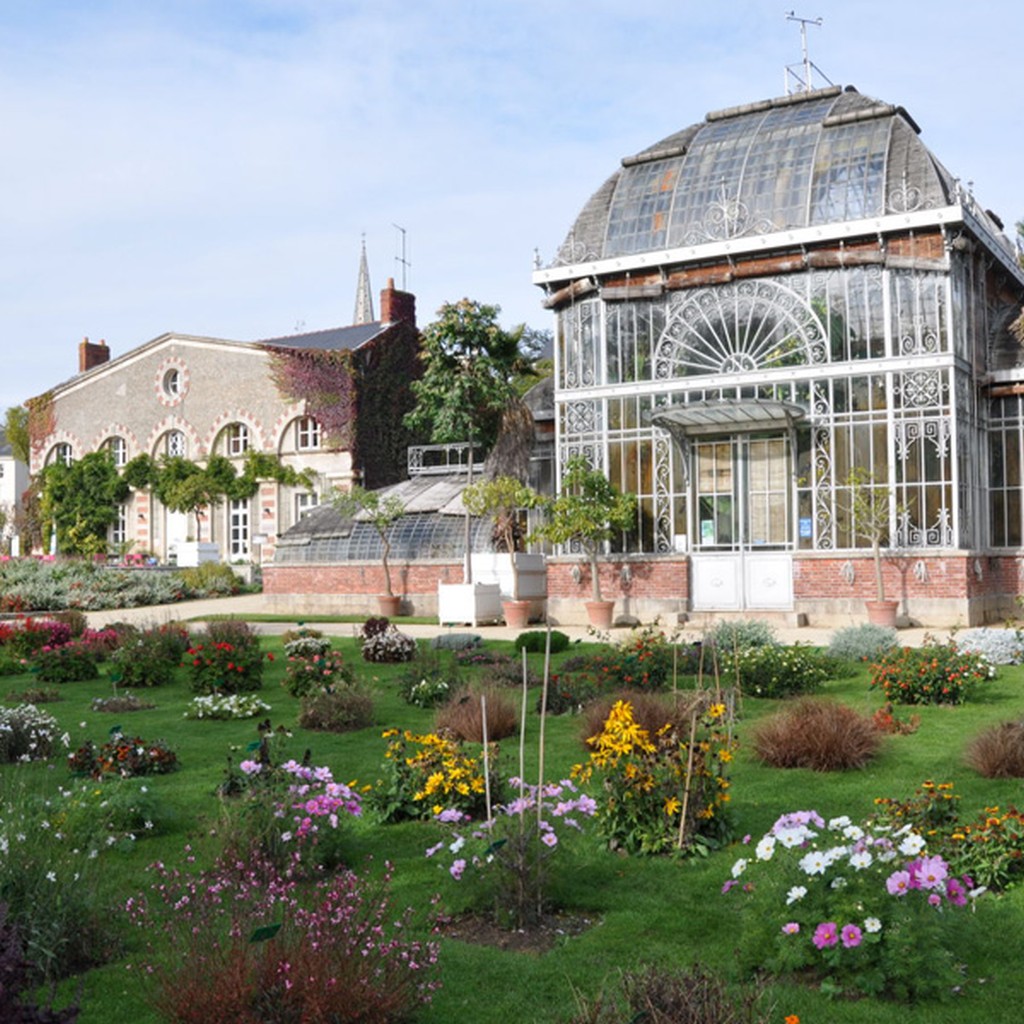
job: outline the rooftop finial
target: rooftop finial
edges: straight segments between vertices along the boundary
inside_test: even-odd
[[[361,252],[354,313],[353,318],[353,324],[370,323],[374,321],[373,301],[370,286],[364,234],[362,237]]]
[[[809,59],[807,40],[807,25],[821,27],[823,23],[823,18],[810,19],[797,16],[793,10],[786,12],[786,20],[798,22],[800,26],[801,37],[802,59],[800,64],[789,65],[785,68],[784,79],[785,94],[789,95],[795,92],[810,92],[814,89],[813,80],[814,71],[829,85],[835,84]]]

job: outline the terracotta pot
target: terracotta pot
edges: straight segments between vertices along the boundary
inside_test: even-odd
[[[379,595],[377,599],[379,611],[382,616],[389,618],[397,617],[400,613],[401,603],[402,599],[400,595]]]
[[[614,601],[606,600],[585,602],[589,621],[594,628],[603,630],[612,628],[613,620]]]
[[[898,600],[887,599],[866,601],[866,608],[869,623],[876,625],[895,628],[897,620],[897,613],[899,604]]]
[[[522,629],[526,627],[529,621],[531,604],[529,600],[509,600],[502,602],[503,615],[507,626],[516,629]]]

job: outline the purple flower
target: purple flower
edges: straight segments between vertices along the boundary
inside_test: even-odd
[[[946,895],[952,905],[957,906],[961,906],[965,905],[967,901],[965,888],[961,882],[954,878],[948,878],[946,882]]]
[[[936,855],[921,859],[918,866],[917,875],[921,889],[943,889],[948,875],[948,867],[941,856]]]
[[[466,865],[466,860],[461,858],[454,861],[449,869],[450,873],[455,880],[460,880],[465,869]]]
[[[910,872],[903,870],[897,871],[890,875],[886,881],[887,890],[891,895],[898,896],[903,896],[910,890],[912,881]]]
[[[738,884],[738,881],[735,879],[728,879],[723,885],[721,890],[722,894],[727,894],[732,888]]]
[[[841,939],[842,943],[845,948],[854,948],[860,945],[862,938],[862,933],[860,928],[854,924],[847,924],[842,928],[841,935]]]
[[[549,847],[553,847],[558,844],[558,839],[555,833],[547,830],[541,837],[541,842]]]
[[[791,921],[782,926],[781,931],[785,934],[796,934],[800,932],[800,926],[798,922]]]
[[[829,947],[835,946],[839,940],[837,925],[833,922],[825,922],[819,924],[816,929],[812,940],[814,944],[819,950]]]
[[[940,906],[942,901],[940,895],[936,893],[931,893],[928,898],[928,903],[932,906],[936,907]]]

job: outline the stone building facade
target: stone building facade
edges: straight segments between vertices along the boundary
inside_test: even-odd
[[[413,295],[397,290],[391,280],[381,294],[381,319],[341,328],[249,342],[168,333],[114,358],[105,343],[81,342],[78,374],[33,400],[32,473],[57,459],[69,461],[96,450],[108,449],[119,467],[143,452],[158,458],[179,455],[200,463],[214,453],[226,456],[240,468],[248,451],[275,454],[284,464],[313,471],[317,483],[310,489],[264,482],[253,499],[230,501],[207,510],[195,537],[195,520],[165,508],[148,492],[135,492],[122,507],[109,539],[112,547],[124,545],[164,560],[175,558],[181,545],[193,540],[217,543],[222,559],[244,562],[270,560],[277,538],[334,487],[348,487],[356,480],[376,487],[404,476],[406,437],[401,421],[412,400],[408,385],[418,372],[419,339]],[[351,416],[343,434],[332,434],[311,411],[316,395],[288,393],[281,386],[281,365],[295,359],[345,365],[351,378]]]

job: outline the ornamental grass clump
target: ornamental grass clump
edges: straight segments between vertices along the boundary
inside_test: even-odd
[[[519,726],[519,718],[516,707],[506,694],[493,688],[486,687],[480,690],[462,689],[452,694],[448,702],[440,707],[435,715],[435,729],[438,733],[452,736],[459,740],[474,743],[483,743],[485,739],[495,742],[516,734]]]
[[[350,684],[307,696],[302,699],[298,723],[301,728],[323,732],[342,733],[361,729],[372,725],[374,721],[373,696],[359,684]]]
[[[843,704],[812,698],[802,698],[794,705],[758,722],[752,731],[751,744],[755,757],[775,768],[805,768],[820,772],[841,771],[864,768],[877,756],[881,743],[881,736],[872,719]]]
[[[965,760],[967,764],[985,778],[1024,778],[1024,721],[1002,722],[986,729],[971,740],[965,752]]]
[[[163,1018],[181,1024],[208,1024],[212,1022],[301,1021],[305,1024],[390,1024],[409,1019],[417,1007],[429,1002],[439,983],[436,979],[437,945],[411,937],[412,909],[396,910],[390,896],[390,866],[379,881],[346,870],[317,878],[313,884],[302,885],[272,864],[254,855],[240,858],[224,857],[207,871],[183,870],[156,863],[149,868],[155,878],[148,891],[128,899],[124,909],[129,921],[139,929],[147,950],[145,961],[135,965],[146,981],[150,1001]]]
[[[382,823],[392,823],[407,820],[428,820],[445,809],[458,810],[474,818],[486,817],[486,797],[488,789],[483,755],[468,751],[455,739],[430,733],[419,735],[408,730],[388,729],[381,735],[388,743],[384,756],[383,774],[370,791],[368,802]],[[489,753],[487,770],[491,772],[490,791],[495,799],[500,799],[500,787],[493,769],[496,758],[496,749]]]
[[[630,702],[616,701],[600,733],[587,740],[591,750],[588,761],[573,768],[573,777],[584,784],[595,777],[602,784],[596,828],[611,848],[631,853],[654,854],[677,850],[693,854],[715,848],[731,838],[728,767],[733,758],[732,715],[722,695],[705,690],[693,695],[683,722],[678,710],[653,733],[636,722]]]
[[[509,791],[517,794],[516,798],[493,807],[491,818],[476,821],[456,808],[448,808],[434,815],[435,820],[446,829],[446,837],[426,851],[426,857],[438,857],[450,877],[456,881],[472,878],[477,882],[499,926],[518,930],[536,925],[550,908],[547,898],[551,858],[562,848],[567,830],[582,831],[582,819],[593,817],[597,809],[596,802],[567,779],[539,787],[512,776],[508,784]]]
[[[825,993],[880,996],[907,1002],[948,997],[964,978],[957,956],[957,912],[973,905],[981,892],[970,878],[957,877],[942,856],[930,853],[925,839],[908,825],[898,829],[866,823],[860,826],[844,815],[827,821],[815,810],[784,813],[751,851],[737,860],[721,892],[735,904],[740,921],[739,961],[747,971],[818,978]]]
[[[870,688],[881,690],[885,700],[902,704],[940,704],[957,705],[966,702],[979,686],[996,675],[996,668],[981,653],[961,650],[955,641],[944,644],[929,643],[919,648],[903,647],[886,653],[871,666]]]

